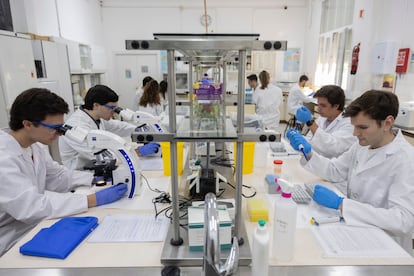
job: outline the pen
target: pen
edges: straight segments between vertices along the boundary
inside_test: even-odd
[[[321,224],[331,223],[343,221],[343,217],[339,216],[334,216],[330,217],[316,217],[318,218],[312,217],[312,219],[310,221],[311,224],[314,225],[319,226]]]

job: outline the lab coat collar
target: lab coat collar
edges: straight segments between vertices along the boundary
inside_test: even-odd
[[[80,109],[95,123],[98,129],[100,129],[100,125],[101,121],[100,119],[95,120],[88,112],[87,113],[83,106]]]
[[[14,137],[9,134],[10,130],[9,128],[5,128],[0,130],[0,138],[1,144],[0,148],[4,150],[7,150],[10,154],[14,154],[17,156],[25,155],[24,151],[18,142]]]
[[[344,119],[343,115],[342,114],[341,112],[326,128],[326,129],[323,130],[328,131],[336,126],[340,121]],[[322,118],[324,119],[323,123],[324,125],[327,120],[327,118]]]
[[[376,154],[368,160],[360,160],[365,162],[357,169],[357,173],[370,169],[380,164],[384,163],[387,159],[400,151],[405,146],[402,144],[408,144],[399,129],[393,129],[394,134],[396,134],[394,140],[390,143],[380,148]],[[360,148],[361,153],[361,157],[367,155],[370,148],[366,146]]]

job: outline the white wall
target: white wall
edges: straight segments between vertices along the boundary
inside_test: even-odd
[[[38,35],[59,37],[80,42],[86,44],[92,44],[103,45],[103,33],[101,15],[100,0],[21,0],[19,1],[12,1],[16,7],[13,13],[13,17],[17,19],[18,25],[14,32],[32,33]],[[25,17],[25,20],[19,17]]]
[[[106,50],[109,86],[113,83],[113,52],[125,51],[125,39],[152,39],[153,32],[195,32],[202,33],[206,30],[200,23],[200,17],[203,13],[203,1],[178,0],[137,1],[133,0],[24,0],[25,12],[20,14],[27,17],[27,31],[42,35],[59,36],[91,45],[96,45]],[[261,33],[261,39],[288,39],[288,47],[302,47],[301,71],[312,76],[315,69],[317,53],[321,7],[322,0],[259,0],[255,1],[247,0],[209,0],[207,4],[208,12],[212,17],[212,24],[209,28],[209,32],[222,33]],[[414,36],[412,36],[412,27],[414,23],[414,0],[365,0],[355,2],[353,33],[353,45],[361,41],[361,48],[358,73],[350,77],[349,92],[354,98],[367,89],[380,88],[382,76],[371,74],[372,50],[377,42],[395,41],[399,48],[407,47],[414,48]],[[414,84],[414,67],[410,64],[408,73],[398,78],[395,90],[401,101],[414,100],[414,93],[410,92]],[[283,56],[280,52],[277,56],[277,74],[283,79],[297,77],[292,75],[283,75],[281,68]],[[363,17],[359,17],[359,10],[363,10]],[[20,25],[24,25],[24,20],[20,20]],[[287,10],[283,9],[284,4],[288,6]]]
[[[373,57],[372,52],[376,44],[380,42],[395,42],[398,48],[409,48],[414,49],[414,37],[412,34],[412,27],[414,24],[414,1],[408,0],[367,0],[363,1],[355,1],[354,19],[353,26],[353,46],[361,41],[361,46],[358,71],[356,75],[351,78],[354,83],[349,87],[354,87],[354,91],[352,91],[353,99],[368,89],[381,89],[383,75],[376,75],[371,73],[372,69],[371,65]],[[414,93],[412,93],[412,88],[414,84],[414,69],[411,63],[407,74],[403,75],[397,77],[397,82],[395,86],[395,92],[399,97],[400,101],[414,101]],[[363,10],[363,17],[359,17],[360,10]]]
[[[108,85],[114,84],[113,59],[114,53],[125,51],[125,39],[153,39],[153,33],[205,33],[205,27],[200,24],[200,17],[203,13],[203,1],[162,1],[142,3],[145,1],[130,1],[126,0],[120,1],[107,0],[103,1],[102,12],[105,45],[108,53]],[[208,27],[208,32],[219,33],[260,33],[260,39],[288,40],[288,47],[304,48],[304,34],[303,30],[307,21],[308,11],[307,0],[285,1],[267,1],[263,0],[253,1],[244,0],[240,1],[226,0],[228,1],[208,1],[208,13],[212,18],[212,25]],[[289,79],[296,80],[301,72],[293,74],[282,74],[283,58],[283,52],[277,54],[277,77],[284,80]],[[288,10],[283,8],[284,4],[288,4]]]

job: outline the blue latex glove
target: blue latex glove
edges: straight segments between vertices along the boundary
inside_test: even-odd
[[[140,154],[140,156],[144,156],[153,154],[158,153],[160,146],[160,144],[152,142],[149,143],[144,145],[137,148]]]
[[[96,192],[96,206],[100,206],[101,205],[110,203],[118,200],[126,193],[128,188],[127,184],[121,183],[123,184],[114,185],[112,186]]]
[[[286,132],[286,138],[290,141],[291,138],[295,135],[300,134],[300,133],[297,129],[291,128]]]
[[[311,120],[312,119],[312,115],[310,111],[307,107],[303,106],[301,106],[301,107],[297,109],[295,116],[297,120],[303,123],[305,123]]]
[[[338,209],[344,198],[337,195],[336,193],[329,189],[325,187],[320,185],[316,185],[314,189],[313,200],[321,205],[322,205],[329,208]]]
[[[305,153],[308,154],[311,152],[311,146],[307,140],[303,137],[299,131],[294,129],[290,129],[289,131],[288,129],[286,136],[289,140],[292,147],[294,149],[298,151],[302,151],[301,148],[302,146]]]

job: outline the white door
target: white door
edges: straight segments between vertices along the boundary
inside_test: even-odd
[[[119,96],[119,106],[125,108],[133,109],[134,103],[133,103],[135,95],[137,89],[142,86],[142,79],[147,76],[150,76],[160,82],[160,55],[157,53],[149,53],[145,54],[115,54],[115,71],[116,85],[115,90]]]

